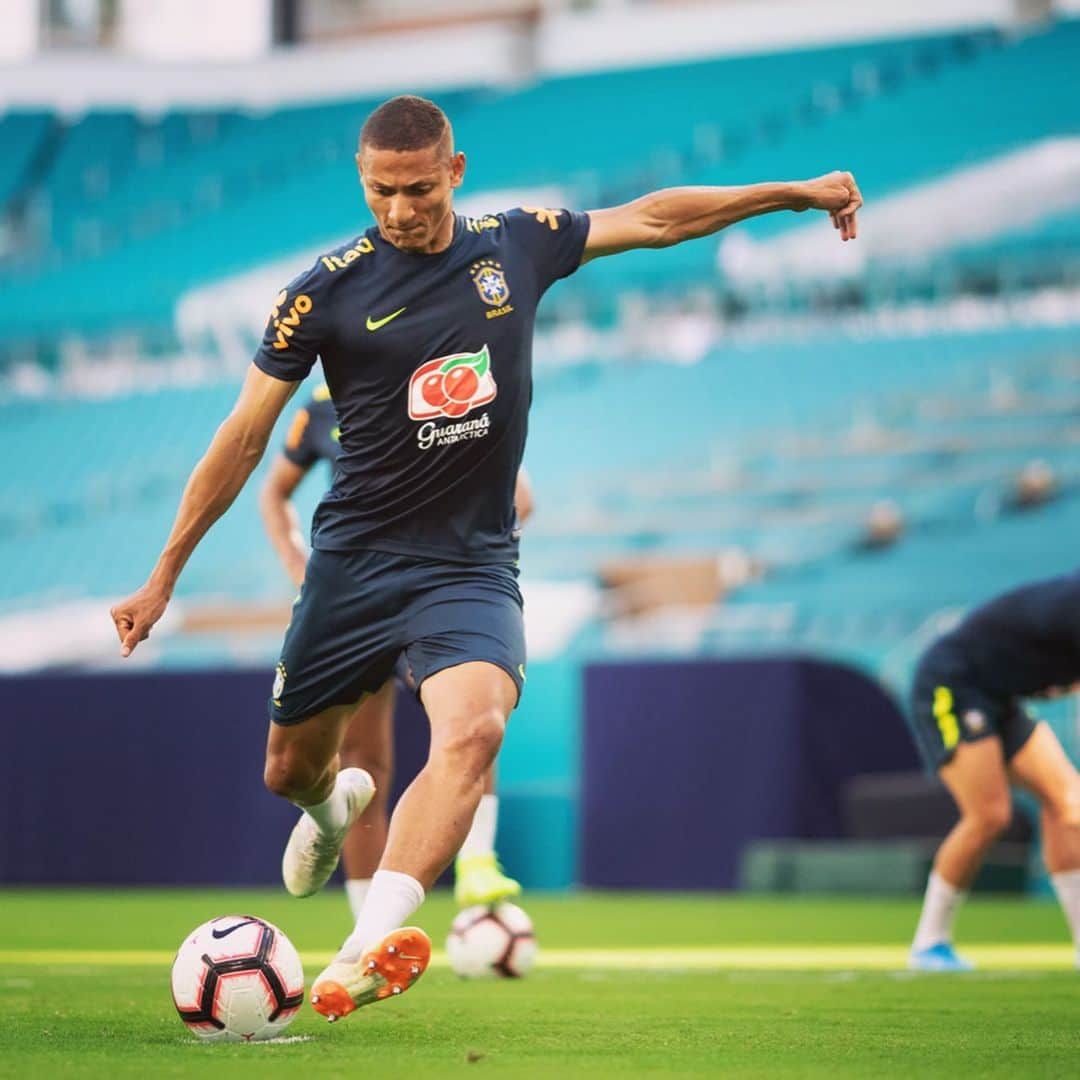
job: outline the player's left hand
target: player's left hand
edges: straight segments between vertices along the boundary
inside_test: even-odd
[[[161,618],[169,602],[169,593],[148,582],[128,598],[117,603],[110,610],[121,644],[121,657],[128,657],[140,642],[147,639],[154,624]]]
[[[807,199],[806,208],[824,210],[828,212],[835,228],[839,230],[843,241],[856,238],[857,234],[856,213],[863,203],[862,197],[853,176],[850,172],[836,171],[808,181],[803,185]]]

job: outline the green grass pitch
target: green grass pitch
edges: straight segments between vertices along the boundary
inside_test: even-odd
[[[350,928],[346,906],[339,890],[298,903],[275,891],[51,891],[0,889],[0,1077],[155,1077],[572,1076],[959,1076],[1057,1077],[1074,1073],[1080,1058],[1080,983],[1060,912],[1052,902],[974,899],[962,913],[958,937],[983,968],[972,975],[912,977],[901,969],[917,909],[915,901],[598,894],[526,897],[541,942],[542,963],[528,979],[512,982],[461,983],[439,962],[407,996],[366,1009],[331,1027],[306,1006],[281,1043],[220,1046],[200,1044],[184,1030],[173,1010],[167,982],[171,954],[188,929],[209,917],[234,912],[259,914],[283,927],[303,953],[308,976]],[[417,916],[439,947],[453,912],[448,896],[436,895]]]

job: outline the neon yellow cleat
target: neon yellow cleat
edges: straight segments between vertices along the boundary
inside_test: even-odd
[[[491,905],[521,894],[521,884],[503,873],[494,853],[460,857],[455,861],[455,901],[461,909],[476,905]]]

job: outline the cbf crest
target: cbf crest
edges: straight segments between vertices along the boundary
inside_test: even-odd
[[[473,264],[469,269],[469,273],[481,300],[492,309],[485,313],[488,319],[507,314],[514,309],[508,302],[510,298],[510,289],[504,272],[499,261],[485,259]]]

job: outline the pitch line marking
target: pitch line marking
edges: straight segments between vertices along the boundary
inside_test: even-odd
[[[750,971],[755,970],[794,971],[827,971],[850,970],[896,971],[907,969],[907,945],[842,945],[786,945],[570,949],[541,949],[536,963],[539,969]],[[55,966],[170,966],[176,954],[162,950],[112,950],[0,949],[0,965],[40,967]],[[963,945],[962,952],[982,970],[1029,970],[1068,969],[1074,965],[1074,950],[1066,943]],[[331,960],[331,952],[304,952],[304,967],[317,970]],[[431,959],[434,966],[447,966],[445,953],[436,952]]]

